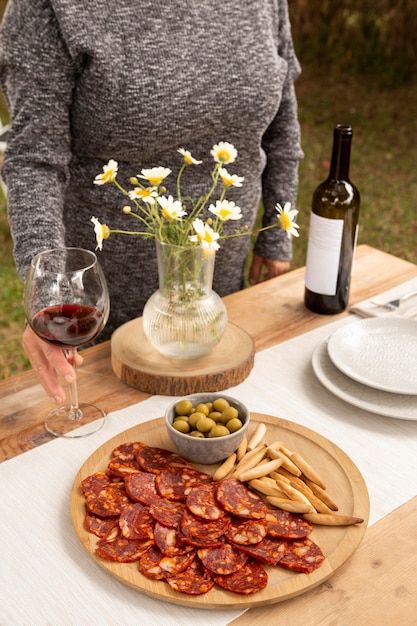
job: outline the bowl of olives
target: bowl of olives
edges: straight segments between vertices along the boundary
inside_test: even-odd
[[[193,462],[204,464],[212,464],[220,462],[236,451],[246,434],[250,419],[250,415],[245,405],[236,399],[220,393],[199,393],[184,397],[171,403],[165,413],[165,422],[170,439],[180,455]]]

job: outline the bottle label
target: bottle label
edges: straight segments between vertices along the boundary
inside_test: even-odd
[[[311,291],[318,294],[332,296],[336,295],[338,275],[344,223],[344,219],[331,219],[320,216],[312,212],[310,216],[309,237],[308,242],[306,266],[306,276],[305,283],[307,288]]]

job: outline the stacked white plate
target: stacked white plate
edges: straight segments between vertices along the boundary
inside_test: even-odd
[[[335,395],[352,405],[377,414],[400,419],[417,420],[417,320],[394,318],[389,319],[369,318],[343,326],[319,344],[313,354],[312,364],[315,374],[323,385]]]

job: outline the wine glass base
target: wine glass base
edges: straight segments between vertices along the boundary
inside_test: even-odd
[[[84,437],[95,433],[102,428],[106,420],[106,413],[96,406],[91,404],[82,403],[78,406],[82,413],[81,417],[74,419],[70,417],[70,406],[63,406],[53,410],[46,417],[44,423],[47,432],[57,437],[74,438]]]

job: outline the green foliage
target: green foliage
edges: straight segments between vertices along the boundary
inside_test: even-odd
[[[297,54],[306,62],[312,63],[316,66],[334,67],[349,73],[355,72],[364,75],[376,75],[381,83],[387,85],[397,85],[409,80],[417,73],[417,15],[415,0],[403,0],[397,3],[390,0],[305,0],[289,0],[289,4],[293,33]]]

